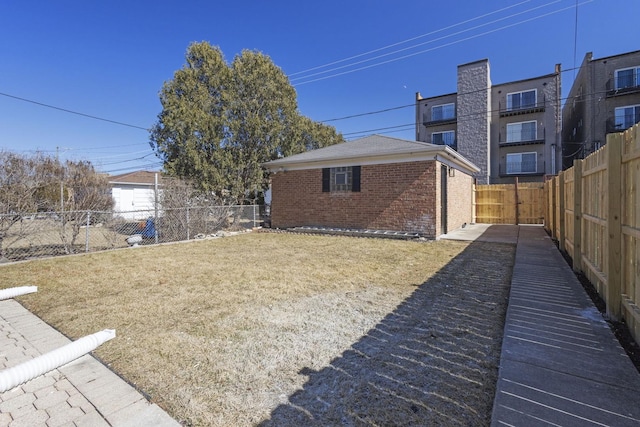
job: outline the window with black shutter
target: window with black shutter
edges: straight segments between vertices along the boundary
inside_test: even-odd
[[[359,166],[353,166],[352,169],[352,186],[351,191],[356,192],[360,192],[360,177],[361,167]]]
[[[350,166],[348,167],[344,167],[324,168],[322,175],[322,192],[346,192],[351,191],[356,192],[360,192],[360,166]]]
[[[331,187],[330,182],[331,173],[330,172],[330,168],[323,168],[322,171],[322,192],[329,192]]]

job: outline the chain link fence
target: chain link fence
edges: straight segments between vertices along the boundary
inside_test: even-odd
[[[260,205],[237,205],[229,206],[187,207],[175,209],[148,210],[111,212],[87,211],[55,212],[44,212],[32,214],[20,214],[0,215],[0,262],[5,262],[113,249],[136,245],[145,245],[204,238],[222,235],[226,231],[242,231],[261,226],[263,222],[264,210]]]

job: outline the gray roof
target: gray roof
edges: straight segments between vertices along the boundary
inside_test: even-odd
[[[264,163],[265,168],[272,169],[293,165],[309,164],[352,159],[356,161],[363,158],[372,159],[392,156],[401,160],[408,161],[417,156],[430,154],[439,155],[458,160],[454,162],[467,169],[473,170],[478,168],[450,147],[422,142],[377,135],[373,135],[347,142],[313,150]]]

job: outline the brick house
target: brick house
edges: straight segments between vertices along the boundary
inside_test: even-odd
[[[473,174],[480,169],[449,147],[376,135],[315,150],[268,162],[263,165],[271,172],[271,227],[282,229],[305,226],[410,232],[429,238],[435,238],[472,221]]]

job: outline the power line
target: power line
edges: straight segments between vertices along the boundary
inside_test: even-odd
[[[563,0],[554,0],[552,2],[504,17],[456,32],[430,40],[407,47],[399,49],[383,54],[338,67],[333,68],[304,76],[291,79],[291,81],[301,80],[315,76],[320,75],[361,64],[409,50],[428,44],[443,40],[458,35],[471,31],[509,19],[519,15],[525,14],[530,12],[562,1]],[[440,30],[433,32],[434,33],[439,32]],[[383,50],[384,48],[378,49]]]
[[[54,109],[60,111],[81,116],[114,124],[138,129],[143,130],[148,132],[149,129],[143,127],[122,122],[104,118],[80,112],[75,111],[36,101],[28,99],[5,93],[0,92],[0,95],[7,97],[25,102],[30,103],[48,108]]]
[[[162,166],[164,164],[161,162],[151,162],[137,166],[133,166],[115,169],[107,170],[103,171],[103,173],[106,173],[111,174],[115,172],[122,172],[126,171],[153,168]]]
[[[575,6],[570,6],[530,18],[494,29],[489,30],[484,32],[460,39],[437,46],[409,54],[357,68],[314,79],[292,84],[294,86],[298,86],[328,79],[364,70],[378,66],[394,62],[411,57],[419,55],[466,41],[507,29],[519,25],[539,19],[568,10],[573,8]],[[579,5],[590,3],[595,0],[586,0]]]
[[[415,107],[418,101],[410,104],[406,104],[398,106],[390,107],[384,109],[360,113],[324,120],[318,121],[321,123],[326,123],[343,120],[365,116],[378,114],[387,112],[411,107]],[[482,92],[488,90],[485,88],[464,92],[454,92],[453,94],[457,96],[466,95]],[[565,73],[574,70],[576,68],[562,69],[559,73]],[[430,100],[428,99],[439,97],[445,95],[434,95],[436,96],[423,98],[423,100]],[[493,86],[498,86],[502,84],[497,84]],[[508,84],[508,82],[503,84]],[[580,67],[577,67],[578,70]]]
[[[297,72],[289,74],[289,76],[294,76],[307,73],[313,71],[344,62],[378,52],[431,35],[474,21],[521,5],[530,1],[531,0],[526,0],[519,3],[469,19],[452,25],[417,36],[376,49],[339,60],[334,61],[323,65],[317,66]]]
[[[415,103],[394,107],[389,108],[381,110],[362,113],[355,114],[353,115],[336,118],[325,120],[320,121],[320,123],[326,123],[330,122],[337,121],[359,117],[364,116],[377,114],[391,111],[411,107],[415,107]]]
[[[409,126],[414,128],[421,125],[421,122],[416,122],[412,123],[407,123],[400,125],[390,126],[378,128],[356,131],[343,134],[343,136],[349,136],[363,134],[368,134],[382,130],[396,129],[404,127],[402,130],[410,130]],[[456,121],[456,124],[469,120],[479,115],[488,115],[501,112],[501,108],[497,110],[493,109],[487,109],[455,117]],[[583,100],[590,98],[594,98],[603,94],[605,94],[609,91],[604,90],[582,95]],[[560,103],[574,97],[568,96],[559,98]],[[556,99],[552,98],[547,102],[551,103],[556,101]],[[482,92],[488,89],[481,89]],[[478,92],[476,91],[471,91],[469,93]],[[569,69],[564,71],[570,71]],[[413,104],[414,107],[417,104]]]
[[[148,157],[155,154],[154,151],[143,156],[131,159],[125,160],[102,163],[101,166],[107,166],[119,164],[132,162],[134,161],[143,160]]]
[[[575,3],[575,16],[574,37],[574,61],[573,65],[575,70],[576,66],[577,53],[577,49],[578,27],[578,0],[576,0]],[[575,71],[574,72],[574,80],[575,78]]]

